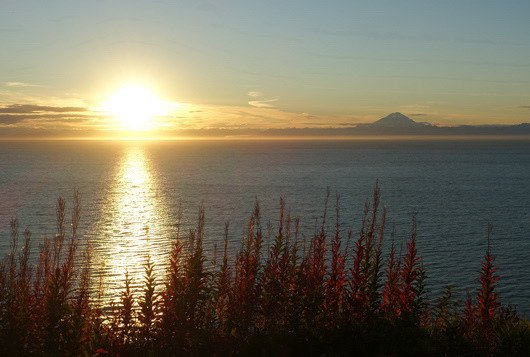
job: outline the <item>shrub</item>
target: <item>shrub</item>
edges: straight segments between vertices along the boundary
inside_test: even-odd
[[[425,271],[417,250],[417,223],[414,217],[404,257],[397,255],[393,233],[387,258],[382,252],[386,228],[386,210],[380,208],[380,190],[376,183],[371,201],[366,203],[359,234],[351,246],[352,230],[345,235],[340,223],[339,195],[336,196],[334,229],[328,229],[328,192],[320,225],[306,246],[299,240],[299,219],[291,219],[284,200],[280,198],[278,227],[274,234],[270,224],[263,235],[259,202],[255,203],[239,250],[233,260],[228,256],[229,224],[225,224],[222,262],[209,271],[206,267],[207,260],[203,251],[205,210],[200,207],[197,228],[182,236],[179,229],[168,258],[169,264],[165,274],[159,272],[147,256],[142,291],[133,291],[131,279],[126,271],[123,291],[110,309],[100,309],[96,302],[90,271],[90,245],[86,244],[80,249],[78,230],[81,198],[75,194],[71,220],[71,232],[66,230],[66,202],[61,197],[57,202],[57,233],[50,239],[44,239],[35,265],[30,260],[31,234],[27,229],[20,240],[18,221],[11,221],[11,248],[0,266],[0,350],[6,355],[30,354],[41,355],[142,355],[309,354],[313,355],[354,353],[384,355],[527,354],[530,349],[530,325],[514,309],[502,306],[497,292],[498,278],[488,230],[488,242],[480,276],[480,285],[475,299],[469,296],[464,305],[455,300],[452,287],[448,287],[436,303],[430,304],[425,294]],[[264,240],[271,244],[267,250],[263,249]]]

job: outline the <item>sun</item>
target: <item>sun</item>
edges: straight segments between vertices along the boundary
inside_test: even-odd
[[[146,131],[152,129],[154,125],[154,121],[157,116],[165,115],[167,111],[165,103],[156,96],[152,91],[145,87],[140,85],[127,85],[122,87],[109,97],[103,106],[106,111],[118,120],[122,129],[134,131]]]

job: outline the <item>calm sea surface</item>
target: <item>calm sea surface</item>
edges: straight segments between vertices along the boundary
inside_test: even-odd
[[[205,203],[207,231],[204,247],[211,256],[215,242],[221,244],[224,221],[231,221],[230,237],[233,254],[236,250],[256,197],[261,201],[263,221],[277,222],[279,196],[284,196],[292,216],[300,217],[304,233],[309,236],[322,213],[327,186],[341,194],[342,228],[358,232],[364,200],[370,196],[373,185],[378,179],[382,189],[382,200],[388,209],[391,226],[395,224],[398,240],[408,236],[412,214],[417,214],[420,253],[427,267],[430,296],[436,297],[444,285],[455,284],[461,293],[476,290],[479,269],[486,243],[485,234],[488,222],[493,225],[493,244],[501,277],[502,301],[516,304],[519,310],[530,316],[530,141],[484,142],[370,142],[362,141],[294,142],[265,142],[0,142],[0,253],[5,253],[9,244],[9,219],[16,216],[23,228],[30,227],[36,246],[44,235],[52,236],[55,228],[55,201],[58,196],[64,196],[70,204],[73,191],[78,188],[82,196],[82,230],[84,239],[91,239],[94,249],[94,271],[110,296],[122,287],[124,270],[128,269],[138,283],[141,279],[142,265],[148,253],[158,266],[163,266],[177,227],[177,212],[182,204],[184,231],[193,227],[199,204]]]

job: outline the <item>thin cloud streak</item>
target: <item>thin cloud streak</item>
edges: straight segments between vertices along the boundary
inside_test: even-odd
[[[259,100],[249,101],[248,104],[254,107],[261,108],[271,108],[275,107],[272,103],[278,101],[278,98],[274,98],[274,99],[263,100]]]
[[[86,112],[88,108],[78,107],[67,107],[47,106],[27,104],[12,104],[4,107],[0,107],[0,113],[17,114],[25,114],[43,112],[57,113],[74,112]]]
[[[42,87],[44,86],[40,85],[28,83],[14,81],[10,81],[8,82],[3,82],[4,86],[14,88],[25,88],[38,87]]]
[[[265,95],[262,92],[258,91],[251,91],[247,93],[249,97],[253,98],[253,100],[251,100],[247,103],[251,106],[259,108],[272,108],[276,107],[271,103],[277,102],[279,98],[264,99],[260,99]]]

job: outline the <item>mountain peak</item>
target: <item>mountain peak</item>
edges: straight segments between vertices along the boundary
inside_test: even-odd
[[[390,127],[394,128],[403,127],[415,127],[423,124],[416,122],[405,115],[399,112],[394,112],[378,120],[371,125],[381,127]]]

